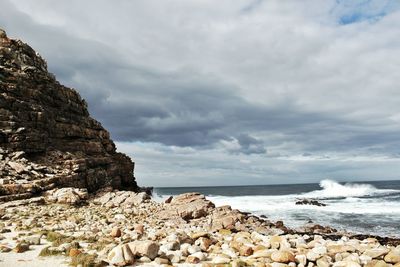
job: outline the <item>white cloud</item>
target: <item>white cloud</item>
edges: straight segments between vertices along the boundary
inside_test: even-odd
[[[227,1],[177,1],[76,1],[23,0],[15,1],[0,0],[0,25],[4,26],[10,35],[27,41],[48,59],[49,65],[63,83],[77,88],[88,101],[92,113],[110,129],[113,136],[117,138],[120,149],[135,155],[138,172],[148,185],[165,185],[162,177],[167,177],[174,186],[182,183],[237,184],[247,175],[256,183],[273,182],[276,177],[284,177],[278,181],[311,181],[326,177],[327,172],[338,178],[351,179],[395,178],[393,173],[381,169],[399,170],[397,160],[400,143],[397,135],[400,130],[399,119],[398,67],[400,63],[400,6],[392,1],[321,1],[317,0]],[[239,143],[242,136],[254,137],[253,143]]]

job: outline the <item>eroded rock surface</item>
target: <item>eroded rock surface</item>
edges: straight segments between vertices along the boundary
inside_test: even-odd
[[[86,103],[75,90],[61,85],[52,74],[48,72],[46,61],[28,45],[18,40],[9,39],[3,30],[0,31],[0,201],[27,198],[43,191],[58,187],[73,187],[86,188],[91,192],[103,187],[124,188],[136,190],[137,186],[133,174],[134,164],[126,155],[116,152],[115,146],[108,133],[99,122],[90,117],[88,111]]]
[[[165,209],[161,213],[161,217],[168,218],[177,216],[185,220],[200,218],[205,216],[209,213],[207,212],[216,206],[213,203],[205,198],[205,196],[199,193],[187,193],[174,197],[169,203],[165,203]]]
[[[67,188],[55,189],[45,192],[45,201],[50,202],[64,204],[76,205],[81,203],[87,200],[89,196],[87,190],[82,188],[72,188],[71,187]]]

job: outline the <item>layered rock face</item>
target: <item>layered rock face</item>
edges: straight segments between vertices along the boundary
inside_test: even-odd
[[[134,190],[138,189],[133,174],[134,164],[126,155],[116,152],[115,146],[108,133],[98,122],[89,116],[86,103],[75,90],[61,85],[52,74],[48,72],[46,62],[28,45],[18,40],[9,39],[4,31],[0,29],[0,200],[7,200],[19,198],[26,198],[43,191],[58,187],[72,187],[87,188],[90,192],[106,186]]]

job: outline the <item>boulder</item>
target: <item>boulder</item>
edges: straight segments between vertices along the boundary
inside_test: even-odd
[[[337,261],[333,263],[333,267],[361,267],[361,266],[358,262],[350,261]]]
[[[246,257],[251,255],[253,254],[253,250],[252,247],[245,245],[244,245],[240,247],[239,251],[239,255],[242,256],[246,256]]]
[[[107,259],[110,264],[117,266],[124,266],[132,264],[136,261],[134,256],[129,249],[129,248],[126,243],[125,245],[120,245],[113,248],[108,254]]]
[[[384,259],[386,262],[395,264],[400,263],[400,249],[396,249],[398,250],[391,250],[384,258]]]
[[[236,228],[236,223],[240,222],[239,223],[244,221],[245,217],[245,215],[237,210],[232,210],[230,206],[223,206],[215,208],[212,212],[211,229],[211,230],[216,231],[222,229],[227,229],[232,230]]]
[[[159,215],[161,218],[168,219],[172,217],[178,216],[185,220],[189,220],[204,217],[208,215],[209,211],[215,207],[213,203],[205,199],[205,196],[199,193],[187,193],[176,196],[172,199],[170,203],[165,205],[165,208]]]
[[[107,259],[109,263],[118,266],[123,266],[130,265],[134,263],[136,258],[146,257],[153,260],[157,257],[159,249],[159,245],[152,241],[136,241],[116,246],[108,253]]]
[[[366,255],[374,259],[387,254],[390,250],[384,247],[378,247],[374,248],[368,249],[364,251],[363,255]]]
[[[143,192],[138,193],[130,191],[115,191],[110,192],[101,192],[103,193],[97,195],[97,197],[93,199],[93,203],[104,206],[109,207],[122,207],[126,208],[140,205],[140,204],[145,202],[150,199],[150,197],[147,193]]]
[[[113,237],[121,237],[122,233],[120,228],[118,227],[114,227],[111,231],[110,235]]]
[[[127,245],[133,254],[137,256],[145,256],[153,260],[157,257],[159,249],[159,246],[156,242],[152,241],[132,241],[134,242],[127,243]]]
[[[296,205],[308,205],[321,206],[325,206],[327,205],[314,199],[300,199],[295,202]]]
[[[24,172],[25,170],[25,168],[23,164],[16,162],[10,161],[9,160],[8,165],[18,173],[19,173],[19,174]]]
[[[46,201],[55,203],[66,204],[74,205],[79,204],[87,200],[88,198],[88,193],[86,189],[76,188],[62,188],[60,189],[55,189],[48,191],[45,193],[45,197]]]
[[[27,251],[31,248],[29,248],[29,244],[23,243],[18,243],[14,249],[15,252],[18,253],[22,253]]]
[[[364,265],[364,267],[389,267],[390,265],[384,261],[382,260],[373,260],[369,262]]]
[[[295,258],[294,254],[289,251],[285,250],[278,250],[280,251],[276,251],[271,254],[271,259],[275,262],[284,263],[295,262]]]

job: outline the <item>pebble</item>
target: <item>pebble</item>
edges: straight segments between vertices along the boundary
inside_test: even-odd
[[[256,258],[270,258],[273,252],[278,251],[275,249],[261,249],[263,250],[258,250],[253,253],[254,254],[249,257]]]
[[[217,264],[225,264],[230,262],[231,261],[230,258],[229,258],[225,256],[219,255],[217,256],[212,259],[212,263]]]
[[[301,254],[295,256],[295,261],[298,263],[303,265],[304,266],[306,265],[307,261],[307,257],[305,255]]]
[[[363,254],[369,256],[374,259],[386,254],[389,252],[389,249],[382,247],[377,247],[379,248],[374,248],[365,250]]]
[[[112,230],[110,235],[113,237],[121,237],[121,235],[122,233],[120,228],[118,227],[114,227]]]
[[[400,263],[400,252],[398,249],[397,251],[393,250],[389,252],[384,258],[385,261],[389,263],[394,263],[392,264]]]
[[[142,235],[143,233],[144,235],[144,226],[143,224],[139,224],[135,226],[134,230],[138,233]]]
[[[79,249],[71,248],[69,252],[69,256],[72,257],[74,257],[82,253]]]
[[[14,249],[15,252],[18,253],[22,253],[29,250],[29,245],[25,243],[18,243]]]
[[[244,246],[246,245],[242,246],[239,250],[239,255],[242,256],[246,256],[246,257],[251,255],[253,254],[253,250],[252,247],[248,246]]]
[[[281,251],[276,251],[271,254],[271,258],[274,262],[285,263],[294,262],[295,260],[295,256],[291,252],[284,250],[279,250]]]

